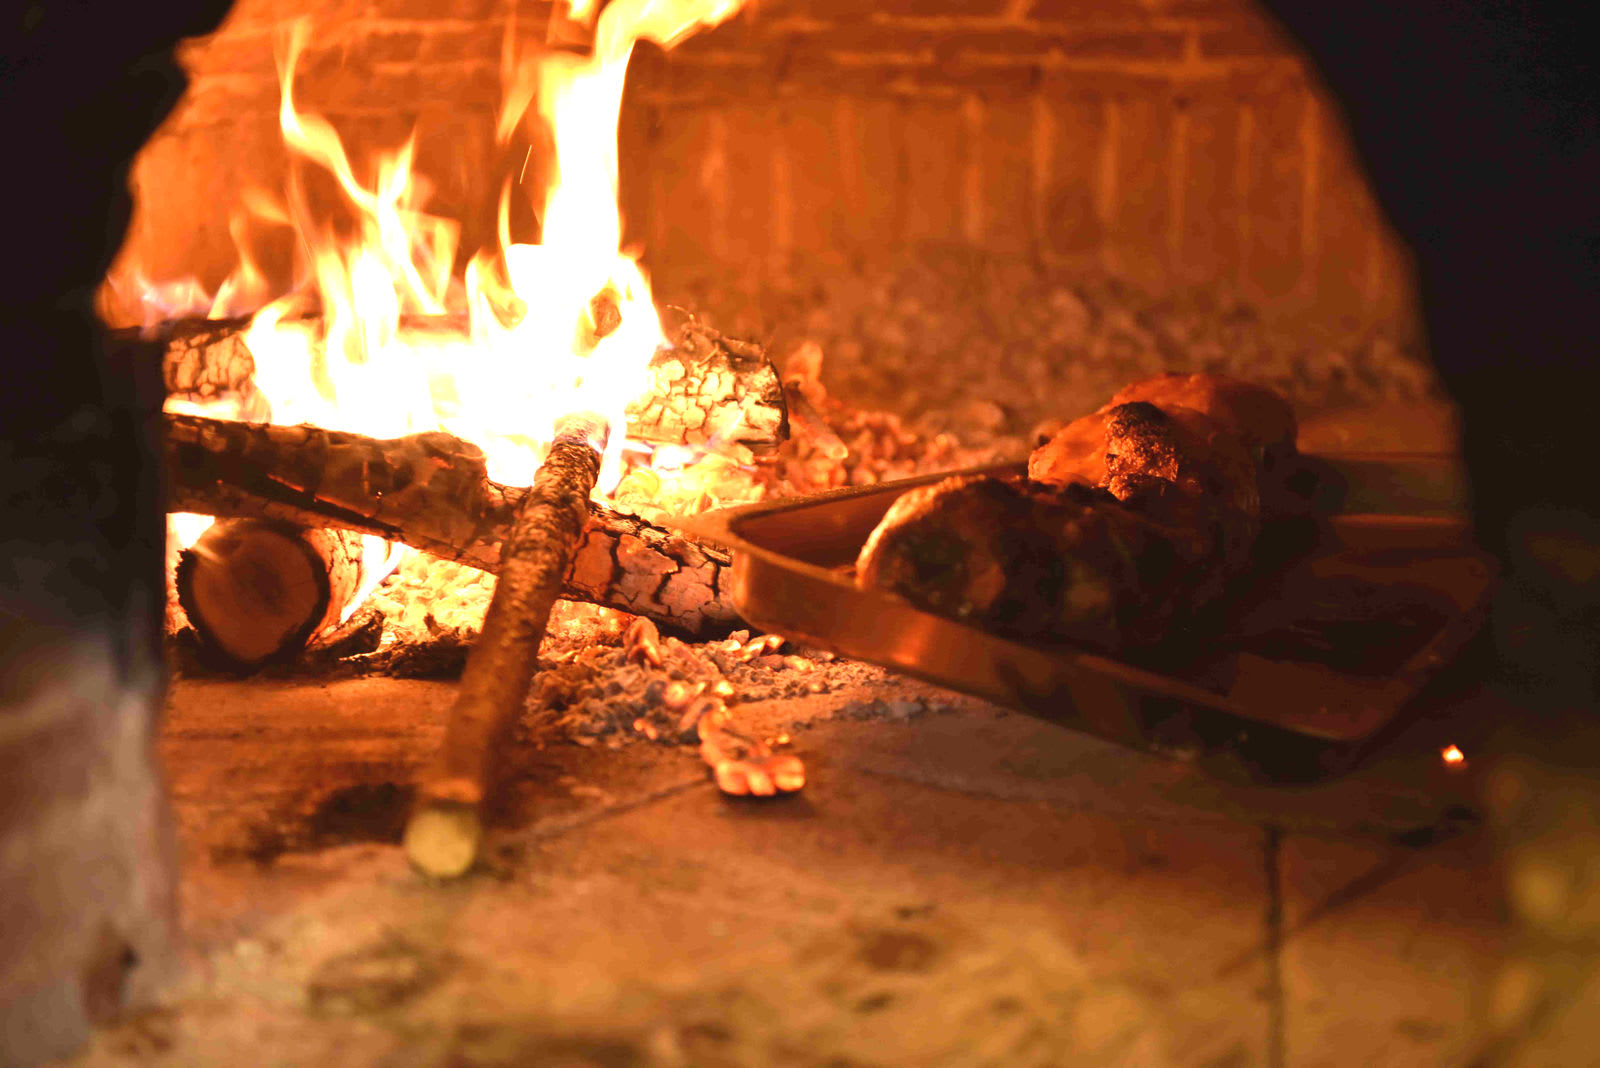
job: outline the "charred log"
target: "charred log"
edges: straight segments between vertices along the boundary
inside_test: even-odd
[[[222,516],[275,519],[304,526],[334,527],[399,541],[442,557],[498,573],[503,541],[526,491],[489,481],[482,451],[447,434],[431,433],[386,440],[304,426],[278,427],[169,414],[164,416],[170,510]],[[726,553],[647,522],[590,503],[589,520],[563,585],[563,596],[646,616],[670,630],[696,638],[727,632],[738,623],[723,582],[730,560]]]
[[[743,444],[758,454],[771,451],[789,437],[786,401],[781,381],[761,346],[728,338],[692,320],[681,328],[673,348],[658,351],[649,363],[650,386],[627,408],[628,436],[646,442],[698,444]]]
[[[205,399],[245,392],[250,385],[255,369],[254,359],[243,338],[249,320],[239,319],[184,320],[171,323],[163,330],[162,375],[167,393]],[[121,331],[113,335],[113,345],[128,344],[141,339],[135,331]]]
[[[703,444],[744,445],[759,455],[773,451],[789,434],[784,392],[778,374],[760,346],[728,338],[692,320],[682,327],[673,346],[658,351],[649,363],[649,382],[626,410],[628,438],[651,444]],[[157,339],[146,338],[137,331],[121,331],[113,336],[113,347],[131,359],[161,358],[164,383],[170,395],[199,400],[253,393],[254,359],[244,339],[248,321],[234,320],[186,320],[168,324]],[[466,324],[459,316],[406,319],[401,330],[418,335],[464,336]],[[596,336],[603,336],[609,324],[603,310],[597,313]]]

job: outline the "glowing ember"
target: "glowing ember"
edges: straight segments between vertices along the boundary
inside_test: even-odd
[[[1463,751],[1452,743],[1441,751],[1441,758],[1447,766],[1461,766],[1465,764],[1466,757]]]

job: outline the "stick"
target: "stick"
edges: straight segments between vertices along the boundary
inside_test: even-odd
[[[596,482],[608,429],[601,418],[585,415],[565,418],[529,493],[518,506],[509,534],[502,544],[499,578],[480,635],[469,655],[436,768],[419,787],[419,806],[406,828],[405,847],[411,862],[427,875],[450,879],[465,872],[475,861],[481,837],[480,808],[490,785],[492,754],[525,700],[552,605],[558,596],[588,518],[588,498]]]
[[[384,440],[305,426],[279,427],[167,414],[163,418],[170,510],[228,517],[246,516],[273,519],[309,527],[333,527],[377,536],[490,571],[498,571],[502,556],[500,546],[527,491],[490,482],[481,450],[441,432]],[[739,625],[723,580],[731,561],[727,553],[633,517],[591,503],[588,522],[562,595],[649,617],[659,625],[693,638],[725,633]]]
[[[773,452],[789,434],[786,403],[779,375],[760,346],[728,338],[693,320],[682,327],[673,345],[658,350],[649,364],[647,381],[626,412],[628,438],[649,444],[740,444],[759,455]],[[112,359],[139,360],[160,359],[168,393],[198,400],[253,393],[254,358],[244,340],[248,320],[181,320],[163,325],[152,339],[137,330],[116,331],[111,335]],[[402,333],[424,338],[466,338],[466,321],[460,316],[406,318],[401,325]]]

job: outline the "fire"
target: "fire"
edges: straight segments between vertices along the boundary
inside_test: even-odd
[[[331,122],[303,108],[295,95],[295,71],[309,32],[305,22],[293,24],[280,60],[280,129],[295,164],[281,205],[257,196],[246,206],[258,221],[293,227],[305,259],[301,288],[262,306],[264,280],[240,242],[240,269],[213,295],[190,283],[152,287],[128,270],[106,299],[126,301],[129,276],[142,290],[145,323],[178,315],[239,315],[244,300],[258,299],[245,341],[255,361],[254,385],[273,424],[309,423],[383,438],[439,429],[482,447],[492,479],[506,484],[529,485],[561,416],[595,411],[614,426],[601,489],[613,490],[625,472],[624,408],[645,381],[646,364],[665,339],[644,271],[623,245],[618,196],[617,128],[626,70],[635,44],[643,39],[667,47],[734,14],[743,0],[615,0],[599,11],[593,0],[570,0],[568,18],[593,27],[592,55],[552,52],[519,61],[508,43],[498,137],[507,147],[521,125],[535,116],[554,148],[541,201],[532,205],[542,224],[539,243],[514,243],[509,230],[511,183],[502,191],[497,247],[477,251],[460,277],[454,276],[459,224],[426,211],[427,183],[415,170],[415,136],[374,162],[370,184],[361,180]],[[400,555],[375,539],[367,548],[371,588],[400,563]],[[341,202],[338,226],[315,208],[310,185],[330,179]],[[203,516],[173,522],[174,540],[188,545],[204,530]],[[200,414],[239,419],[236,407],[208,407]],[[631,466],[650,465],[649,451],[633,449]],[[667,470],[693,469],[675,456]],[[173,401],[169,410],[196,410]]]
[[[169,539],[180,549],[189,549],[214,522],[214,517],[189,513],[169,513],[167,518]]]
[[[1464,765],[1466,761],[1465,753],[1457,746],[1451,743],[1441,751],[1441,758],[1447,766],[1455,767]]]
[[[595,19],[592,56],[553,53],[523,64],[509,61],[498,135],[507,144],[531,105],[548,130],[554,151],[542,204],[535,205],[543,226],[539,244],[514,243],[509,235],[509,184],[502,197],[499,246],[476,254],[460,281],[451,276],[459,227],[425,211],[425,188],[413,172],[414,138],[378,162],[372,186],[361,183],[332,124],[297,107],[293,74],[307,34],[305,23],[295,25],[281,68],[280,127],[296,158],[334,178],[355,221],[351,232],[336,234],[313,214],[302,181],[290,182],[288,214],[309,254],[314,294],[294,293],[262,309],[245,339],[257,363],[256,385],[269,401],[274,423],[306,422],[380,437],[440,429],[483,447],[493,479],[514,485],[531,482],[556,420],[573,411],[595,411],[621,427],[623,409],[644,378],[645,365],[665,339],[643,271],[623,246],[618,191],[617,124],[628,60],[639,39],[670,46],[699,27],[714,25],[739,7],[733,0],[619,0]],[[406,315],[437,316],[447,311],[466,311],[460,333],[408,330]],[[617,433],[610,466],[611,484],[620,476],[623,436]],[[311,302],[321,309],[321,321],[296,318]],[[572,18],[593,18],[592,4],[573,4]]]

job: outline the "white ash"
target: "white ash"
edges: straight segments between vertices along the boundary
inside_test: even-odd
[[[890,698],[881,697],[864,700],[854,700],[838,707],[833,713],[832,719],[867,720],[887,720],[893,722],[906,722],[926,716],[932,710],[928,700],[921,696],[903,696]]]
[[[965,250],[919,247],[890,268],[854,270],[839,264],[795,267],[787,281],[736,273],[688,278],[659,273],[656,280],[663,301],[694,309],[713,326],[735,336],[771,339],[772,355],[780,361],[809,341],[826,353],[829,390],[853,405],[897,412],[919,433],[956,430],[970,447],[1020,435],[1045,418],[1069,419],[1085,413],[1130,381],[1167,370],[1227,372],[1274,387],[1304,408],[1424,398],[1440,394],[1415,317],[1356,322],[1303,308],[1255,306],[1216,284],[1160,297],[1108,276]]]
[[[723,641],[689,644],[670,637],[660,641],[661,667],[629,656],[628,649],[577,644],[545,651],[529,700],[529,727],[541,735],[552,728],[576,744],[616,747],[643,739],[669,745],[696,745],[696,701],[717,695],[736,712],[740,702],[811,696],[856,688],[888,677],[883,669],[822,654],[805,655],[780,645],[775,652],[748,653],[760,640],[740,630]]]

